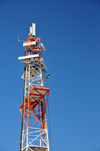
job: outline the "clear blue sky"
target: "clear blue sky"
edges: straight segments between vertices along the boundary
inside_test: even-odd
[[[0,69],[0,151],[19,151],[20,141],[21,119],[19,108],[23,98],[23,80],[20,78],[23,73],[23,65],[16,59],[24,54],[24,50],[22,43],[18,43],[18,33],[20,40],[26,40],[29,32],[29,26],[31,26],[32,22],[36,23],[36,36],[41,38],[42,41],[46,48],[46,53],[43,52],[42,56],[46,62],[45,63],[48,68],[47,74],[51,74],[48,84],[50,88],[49,104],[50,112],[50,117],[52,141],[52,151],[100,151],[100,1],[98,0],[50,0],[1,0],[0,3]]]

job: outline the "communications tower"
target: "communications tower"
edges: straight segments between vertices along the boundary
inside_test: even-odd
[[[44,88],[44,83],[43,72],[46,72],[47,68],[43,62],[44,62],[42,57],[41,59],[41,54],[44,49],[45,52],[45,48],[44,46],[41,42],[41,38],[39,37],[35,37],[35,24],[33,23],[31,28],[30,26],[30,32],[26,41],[23,41],[23,45],[25,48],[25,56],[19,57],[18,58],[19,61],[20,59],[23,64],[24,62],[24,72],[21,78],[25,79],[24,80],[23,93],[23,101],[19,108],[21,112],[22,116],[21,132],[20,145],[20,151],[49,151],[49,147],[48,132],[47,126],[46,109],[48,100],[49,92],[50,89],[45,87]],[[51,75],[49,75],[45,78],[47,78]]]

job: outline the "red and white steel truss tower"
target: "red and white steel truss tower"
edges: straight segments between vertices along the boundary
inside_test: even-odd
[[[29,33],[28,38],[25,42],[24,40],[23,46],[25,47],[25,56],[17,58],[23,61],[20,61],[24,63],[24,72],[22,76],[23,80],[24,78],[23,95],[23,101],[19,108],[21,112],[22,116],[21,132],[20,145],[20,151],[49,151],[49,147],[48,132],[47,126],[46,109],[48,100],[49,92],[50,89],[49,88],[45,88],[44,85],[43,72],[47,69],[43,62],[43,58],[41,58],[41,53],[44,49],[45,52],[45,48],[41,42],[41,38],[35,37],[35,24],[33,24],[33,29],[31,26],[30,29],[30,35]]]

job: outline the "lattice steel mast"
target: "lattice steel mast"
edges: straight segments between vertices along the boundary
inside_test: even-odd
[[[44,85],[43,72],[48,69],[47,68],[44,64],[43,62],[43,58],[41,58],[41,53],[43,49],[45,52],[45,48],[43,45],[40,40],[42,38],[38,37],[35,37],[35,25],[33,22],[32,27],[30,27],[30,35],[29,33],[28,38],[25,42],[24,40],[23,46],[25,46],[25,56],[19,57],[18,56],[18,60],[22,60],[24,61],[20,61],[24,63],[24,72],[22,76],[22,77],[24,80],[23,100],[23,101],[19,108],[22,114],[21,136],[20,143],[20,151],[49,151],[48,128],[47,130],[47,128],[46,109],[48,100],[49,92],[50,89],[49,88],[45,88]]]

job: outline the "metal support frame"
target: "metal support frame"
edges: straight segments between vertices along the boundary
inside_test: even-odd
[[[43,85],[43,74],[42,72],[43,68],[42,64],[43,64],[41,57],[41,53],[42,49],[40,43],[40,37],[38,38],[29,35],[27,41],[26,39],[26,43],[30,44],[34,42],[35,40],[36,44],[34,45],[26,45],[25,52],[25,56],[27,56],[31,55],[36,56],[33,54],[38,54],[38,57],[36,58],[25,57],[28,58],[24,60],[25,65],[24,66],[24,73],[22,76],[22,77],[24,80],[24,87],[23,102],[20,106],[19,108],[22,114],[22,121],[21,136],[20,151],[31,151],[35,150],[36,151],[40,151],[40,147],[41,149],[41,151],[49,151],[49,147],[48,132],[47,128],[46,109],[48,100],[49,92],[49,88],[45,88]]]

